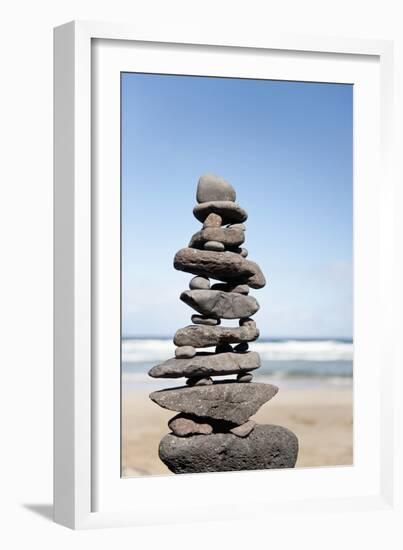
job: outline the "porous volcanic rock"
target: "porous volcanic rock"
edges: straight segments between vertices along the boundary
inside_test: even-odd
[[[247,437],[238,437],[231,433],[214,433],[207,436],[196,435],[185,438],[181,438],[171,434],[166,435],[160,442],[159,451],[159,456],[169,469],[176,474],[183,473],[193,473],[227,471],[257,470],[266,469],[293,468],[296,462],[298,453],[298,439],[291,431],[281,426],[269,425],[257,425]]]

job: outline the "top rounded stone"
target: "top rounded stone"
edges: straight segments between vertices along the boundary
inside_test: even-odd
[[[235,202],[236,198],[236,193],[234,188],[227,181],[220,177],[210,173],[206,173],[200,177],[199,181],[198,181],[196,197],[198,203],[217,201],[230,201]]]

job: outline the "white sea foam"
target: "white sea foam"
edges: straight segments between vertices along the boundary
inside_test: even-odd
[[[321,362],[328,361],[351,361],[353,358],[353,344],[348,342],[333,340],[313,340],[309,341],[295,340],[284,340],[282,341],[261,341],[250,344],[250,349],[258,352],[263,361],[317,361]],[[147,363],[157,361],[162,361],[174,356],[175,347],[171,340],[163,339],[128,339],[122,341],[122,361],[126,363]]]

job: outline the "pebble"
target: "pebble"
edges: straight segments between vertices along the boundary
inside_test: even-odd
[[[192,417],[179,414],[174,417],[168,422],[168,426],[175,435],[182,437],[195,434],[201,434],[206,435],[211,434],[213,430],[212,426],[206,423],[199,422],[199,421]]]
[[[239,373],[237,377],[237,382],[242,383],[247,383],[251,382],[253,378],[252,374],[248,373]]]
[[[221,322],[220,319],[206,317],[201,315],[193,314],[191,318],[192,323],[201,325],[214,326],[220,325]]]
[[[185,383],[189,386],[206,386],[214,384],[212,378],[208,377],[190,377]]]
[[[215,353],[219,353],[218,354],[222,353],[233,352],[233,349],[231,345],[227,343],[223,343],[225,344],[220,344],[216,346],[215,351]]]
[[[194,276],[189,283],[189,287],[191,290],[202,289],[210,289],[210,282],[208,278],[199,276]]]
[[[241,248],[241,250],[240,255],[245,258],[248,256],[248,250],[245,248]]]
[[[222,218],[218,214],[212,213],[207,216],[208,217],[204,220],[203,227],[203,228],[212,227],[221,227],[222,223]]]
[[[195,356],[196,354],[196,349],[192,346],[180,346],[182,347],[177,347],[175,350],[175,354],[176,358],[191,358]]]
[[[248,421],[244,423],[229,430],[231,433],[239,437],[247,437],[253,430],[257,424],[256,422],[252,420],[248,420]]]
[[[225,250],[225,246],[223,243],[216,241],[208,241],[204,243],[204,249],[207,250],[214,251],[218,251],[220,252]]]
[[[239,352],[244,352],[248,351],[249,347],[248,343],[246,342],[241,342],[234,347],[234,351]]]

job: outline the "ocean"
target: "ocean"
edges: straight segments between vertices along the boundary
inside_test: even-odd
[[[293,387],[327,385],[344,387],[351,385],[353,376],[353,341],[346,339],[269,339],[260,338],[257,342],[250,343],[249,349],[259,353],[262,363],[262,367],[253,372],[255,382],[271,382],[277,385]],[[124,392],[133,389],[154,389],[183,384],[184,380],[154,379],[150,378],[147,373],[151,367],[173,356],[175,347],[171,338],[122,338],[122,388]],[[226,378],[235,378],[235,376],[226,376]]]

